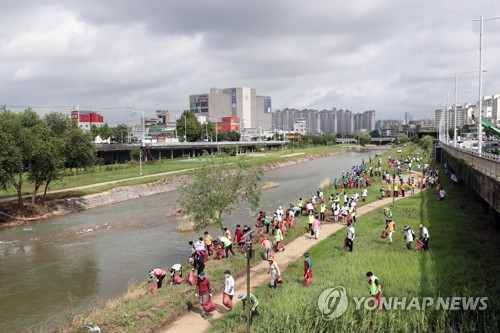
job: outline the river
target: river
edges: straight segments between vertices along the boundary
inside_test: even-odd
[[[176,206],[177,191],[165,193],[105,206],[19,227],[0,230],[0,332],[25,332],[31,329],[47,331],[73,315],[82,313],[94,306],[100,306],[108,300],[126,291],[131,283],[147,279],[149,268],[167,267],[179,261],[184,261],[189,253],[188,241],[197,239],[200,233],[192,232],[177,232],[177,218],[167,216],[171,209]],[[323,178],[333,179],[352,166],[373,157],[378,150],[361,152],[348,151],[338,155],[291,165],[265,172],[263,180],[276,182],[279,186],[264,191],[261,200],[261,209],[270,213],[280,205],[287,205],[301,196],[309,195],[316,191]],[[247,205],[241,205],[225,218],[225,224],[233,233],[235,224],[254,224],[255,218]],[[220,235],[220,230],[215,227],[207,228],[212,236]]]

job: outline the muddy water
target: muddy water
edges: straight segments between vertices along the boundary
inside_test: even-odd
[[[188,241],[195,240],[199,235],[194,232],[178,233],[176,218],[167,216],[171,209],[176,206],[177,192],[173,191],[76,213],[23,227],[0,230],[0,332],[25,332],[31,329],[47,331],[74,314],[82,313],[90,307],[101,305],[107,300],[124,292],[130,283],[146,279],[149,269],[159,267],[164,268],[179,261],[184,261],[189,252]],[[265,181],[277,182],[280,186],[263,191],[261,209],[270,213],[280,205],[285,206],[299,197],[314,193],[322,179],[328,177],[332,180],[345,170],[379,152],[374,150],[363,152],[346,152],[336,156],[296,164],[265,172]],[[233,231],[236,224],[253,224],[255,217],[247,206],[242,205],[225,218],[226,224]],[[221,232],[213,226],[209,230],[215,237]]]

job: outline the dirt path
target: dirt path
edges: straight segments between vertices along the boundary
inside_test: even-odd
[[[222,292],[213,295],[213,299],[217,309],[213,312],[207,315],[206,319],[201,318],[201,309],[197,300],[193,299],[195,305],[191,312],[181,315],[173,322],[159,330],[160,333],[186,333],[203,332],[209,329],[215,321],[222,317],[229,310],[222,305]],[[307,233],[286,244],[286,250],[275,254],[275,259],[281,271],[285,271],[289,264],[302,257],[303,253],[320,241],[325,239],[332,234],[345,227],[344,224],[329,222],[322,225],[320,232],[320,239],[316,240]],[[251,290],[270,282],[270,275],[267,274],[268,268],[268,262],[264,260],[250,269]],[[380,200],[361,206],[357,210],[357,217],[360,217],[369,212],[382,206],[391,206],[393,197]],[[246,291],[246,274],[235,281],[235,296],[232,303],[238,303],[237,296],[239,292]],[[398,196],[395,200],[400,200],[403,198]],[[415,195],[419,192],[416,190]]]

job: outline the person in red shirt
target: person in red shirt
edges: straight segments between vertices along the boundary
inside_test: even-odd
[[[150,277],[150,280],[153,280],[156,276],[157,282],[157,287],[158,289],[162,287],[162,282],[166,275],[167,274],[166,271],[165,271],[160,268],[154,268],[156,269],[151,269],[149,273]]]
[[[196,290],[195,297],[199,296],[199,301],[202,307],[202,315],[201,313],[202,318],[205,318],[206,314],[205,307],[205,303],[208,301],[209,297],[212,297],[210,283],[206,276],[205,272],[201,272],[198,276],[198,278],[196,284]]]
[[[243,236],[243,232],[240,224],[236,225],[235,237],[236,243],[240,246],[244,245],[243,244],[242,240],[241,242]]]

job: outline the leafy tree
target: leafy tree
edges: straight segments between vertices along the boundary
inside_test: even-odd
[[[420,147],[427,153],[428,153],[431,151],[432,151],[434,143],[434,138],[431,136],[427,135],[423,137],[422,137],[419,142]]]
[[[112,137],[113,133],[112,129],[111,129],[107,123],[105,123],[100,127],[99,134],[101,138],[101,139],[106,140],[111,137]]]
[[[89,132],[85,132],[81,129],[73,125],[66,134],[64,152],[66,156],[66,166],[70,168],[87,168],[95,164],[96,158],[95,149],[93,145],[93,135]]]
[[[186,134],[187,142],[193,142],[197,141],[204,136],[202,126],[199,122],[194,113],[188,110],[184,110],[180,118],[176,122],[176,127],[179,139],[180,138],[183,142]]]
[[[188,215],[192,216],[194,220],[196,231],[211,224],[215,224],[222,229],[223,227],[223,213],[227,211],[230,213],[232,207],[242,201],[249,201],[253,210],[257,208],[260,200],[261,190],[260,180],[263,173],[261,168],[247,166],[243,158],[238,159],[236,163],[232,162],[230,163],[224,154],[219,158],[205,154],[206,161],[200,169],[195,172],[193,181],[182,188],[178,203]]]
[[[409,140],[408,136],[404,133],[398,133],[396,137],[396,140],[398,144],[403,144],[408,142]]]
[[[124,141],[128,141],[128,128],[126,124],[120,124],[115,127],[111,128],[112,134],[110,139],[114,142],[118,142],[123,143]]]
[[[358,140],[359,144],[363,146],[370,143],[371,139],[371,135],[367,132],[357,132],[355,135],[356,140]]]
[[[15,182],[14,176],[21,170],[24,168],[24,162],[22,156],[22,150],[18,143],[19,139],[18,134],[20,130],[20,124],[18,115],[8,110],[6,110],[0,113],[0,141],[2,144],[2,149],[0,149],[0,187],[5,190],[9,186]]]
[[[381,136],[379,130],[374,130],[369,133],[372,138],[380,138]]]
[[[139,161],[139,160],[141,157],[141,148],[137,147],[135,148],[133,148],[130,152],[130,157],[132,161]]]
[[[34,187],[31,198],[31,203],[36,204],[36,196],[41,185],[45,182],[45,188],[43,198],[45,198],[49,184],[54,180],[60,178],[60,172],[63,168],[66,160],[63,154],[65,144],[63,139],[53,136],[47,138],[39,143],[29,167],[28,180],[34,184]]]

